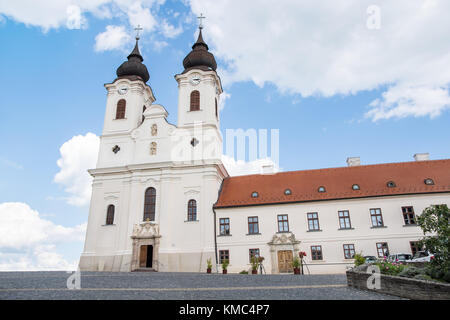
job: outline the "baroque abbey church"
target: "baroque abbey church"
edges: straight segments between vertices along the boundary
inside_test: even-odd
[[[361,252],[365,255],[382,257],[389,253],[415,253],[418,249],[417,241],[424,236],[415,218],[429,205],[450,204],[450,160],[429,160],[428,154],[415,154],[414,161],[361,166],[359,158],[348,158],[346,167],[230,177],[222,162],[222,139],[218,106],[222,89],[221,80],[216,71],[216,61],[202,37],[202,26],[198,38],[183,61],[184,70],[174,76],[178,86],[178,122],[176,126],[167,121],[168,113],[162,105],[156,104],[152,89],[147,83],[150,77],[139,50],[137,37],[135,46],[125,62],[117,69],[117,79],[105,86],[107,93],[105,117],[96,169],[88,170],[93,177],[92,195],[85,244],[79,265],[81,271],[131,271],[146,270],[176,272],[205,272],[208,259],[213,263],[213,271],[221,271],[221,261],[229,259],[228,273],[249,270],[252,256],[264,257],[263,265],[266,273],[286,273],[292,271],[292,260],[300,252],[306,252],[305,262],[309,273],[340,273],[353,264],[353,254]]]

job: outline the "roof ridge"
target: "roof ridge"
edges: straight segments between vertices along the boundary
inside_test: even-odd
[[[419,165],[422,164],[426,164],[440,162],[450,162],[450,159],[436,159],[434,160],[410,161],[398,162],[371,164],[353,166],[333,167],[327,168],[309,169],[299,170],[283,171],[271,174],[251,174],[247,175],[231,176],[227,178],[239,178],[259,176],[268,176],[298,173],[317,171],[325,171],[348,170],[353,170],[359,168],[375,167],[386,166],[391,166],[410,165],[415,164]]]

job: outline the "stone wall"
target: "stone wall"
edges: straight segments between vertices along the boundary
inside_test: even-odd
[[[371,274],[361,271],[356,271],[352,269],[346,272],[347,276],[347,282],[348,286],[363,290],[372,291],[417,300],[450,300],[450,284],[440,283],[394,276],[385,275],[381,275],[381,289],[372,290],[367,288],[367,279]]]

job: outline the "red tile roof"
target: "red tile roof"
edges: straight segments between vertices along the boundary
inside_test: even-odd
[[[214,207],[219,208],[271,204],[328,200],[360,198],[380,196],[450,192],[450,159],[443,160],[419,161],[333,168],[284,172],[273,174],[261,174],[231,177],[225,179],[217,202]],[[428,178],[433,179],[435,185],[425,185],[424,180]],[[393,181],[397,187],[390,188],[386,185],[389,181]],[[361,189],[356,191],[352,189],[352,184],[358,184]],[[317,191],[320,186],[326,187],[326,192],[322,193]],[[284,195],[286,188],[291,190],[291,195]],[[250,197],[253,192],[258,192],[258,198]]]

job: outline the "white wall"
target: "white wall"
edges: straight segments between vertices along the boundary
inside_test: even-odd
[[[245,207],[216,209],[217,215],[217,230],[219,230],[219,218],[230,217],[230,236],[218,236],[218,250],[230,250],[230,261],[229,272],[237,272],[250,268],[249,259],[249,248],[258,248],[265,258],[264,267],[269,274],[274,263],[276,267],[279,261],[272,261],[268,243],[278,231],[277,214],[288,214],[290,230],[300,242],[299,249],[307,253],[306,261],[312,273],[333,273],[344,272],[347,266],[353,265],[353,260],[344,259],[343,244],[354,244],[356,252],[361,252],[365,255],[377,256],[376,242],[387,242],[390,253],[411,253],[410,242],[418,240],[424,235],[418,226],[405,226],[401,206],[413,206],[416,215],[420,214],[425,208],[432,204],[450,204],[450,194],[439,194],[381,197],[347,200],[323,201],[304,203],[277,205],[268,205]],[[381,208],[384,222],[385,228],[371,228],[369,208]],[[349,210],[351,221],[352,230],[339,230],[338,210]],[[321,231],[308,232],[307,212],[318,212]],[[248,235],[248,223],[246,219],[250,216],[259,216],[260,235]],[[311,261],[311,245],[322,245],[323,261]]]

